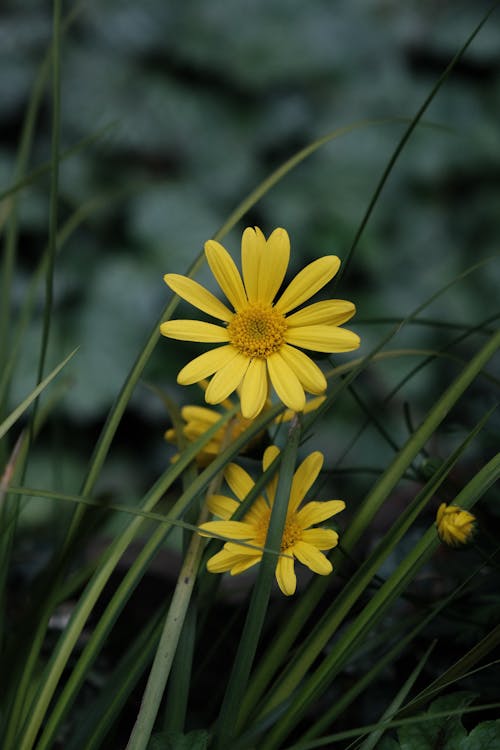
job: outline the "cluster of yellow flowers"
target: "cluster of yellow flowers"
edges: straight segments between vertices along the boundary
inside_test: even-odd
[[[230,424],[231,438],[237,437],[270,403],[271,386],[278,398],[288,409],[281,420],[314,408],[323,400],[327,385],[324,373],[302,349],[325,353],[351,352],[360,346],[358,334],[340,327],[356,313],[354,303],[333,298],[300,307],[327,284],[340,268],[338,256],[324,256],[312,262],[299,272],[278,297],[290,260],[290,239],[284,228],[276,228],[267,239],[258,227],[244,229],[241,245],[242,275],[225,247],[212,239],[205,243],[205,258],[230,307],[221,301],[204,287],[187,276],[169,273],[164,276],[165,283],[179,296],[219,322],[215,323],[190,320],[170,320],[161,324],[161,333],[168,338],[220,345],[201,354],[182,368],[176,381],[183,386],[198,383],[204,388],[207,404],[233,408],[229,397],[236,391],[240,401],[240,411]],[[295,592],[294,558],[323,576],[331,572],[331,564],[322,552],[337,546],[338,536],[332,529],[313,528],[345,508],[344,501],[310,502],[298,508],[321,470],[324,456],[316,451],[308,456],[295,472],[276,570],[276,579],[283,593],[289,595]],[[240,522],[230,519],[255,484],[241,467],[230,463],[224,477],[238,500],[219,495],[208,498],[209,510],[223,520],[204,523],[201,530],[230,539],[208,563],[210,572],[240,574],[261,560],[276,490],[277,475],[256,500]],[[440,507],[437,526],[441,537],[448,544],[464,542],[469,537],[470,515],[463,511],[458,515]],[[194,441],[220,418],[219,411],[199,406],[186,406],[182,410],[184,438]],[[198,464],[205,466],[217,455],[228,432],[226,428],[215,435],[198,457]],[[263,454],[264,471],[280,450],[271,445]],[[167,441],[176,442],[175,429],[166,431]],[[312,394],[314,398],[306,402],[306,393]],[[245,546],[232,540],[246,541]]]
[[[324,256],[307,265],[276,298],[283,283],[290,259],[290,241],[287,231],[276,228],[267,239],[258,227],[244,229],[241,245],[242,274],[225,248],[213,239],[205,243],[205,253],[208,264],[230,307],[188,276],[165,274],[165,282],[179,296],[219,322],[171,320],[161,324],[161,333],[168,338],[221,345],[198,356],[181,369],[177,378],[179,385],[202,384],[207,404],[233,408],[228,398],[236,391],[240,401],[240,412],[230,424],[231,438],[237,437],[269,405],[270,386],[288,410],[280,419],[315,408],[323,401],[327,385],[323,372],[301,349],[328,353],[353,351],[360,346],[359,335],[340,327],[355,314],[355,304],[344,300],[325,300],[299,308],[334,277],[341,265],[338,256]],[[335,547],[339,537],[334,530],[314,527],[345,508],[344,501],[309,502],[299,507],[320,472],[323,462],[322,453],[314,452],[303,461],[295,472],[276,570],[277,583],[285,595],[293,594],[296,587],[294,558],[321,575],[329,574],[333,567],[322,551]],[[225,479],[238,500],[219,495],[212,496],[208,501],[210,512],[224,520],[202,524],[202,531],[247,542],[248,546],[230,540],[208,563],[208,569],[215,573],[227,571],[235,575],[260,562],[265,542],[278,479],[277,474],[240,521],[231,521],[232,515],[254,486],[253,480],[241,467],[230,463],[225,472]],[[182,409],[184,438],[192,442],[217,421],[220,415],[216,410],[197,406],[187,406]],[[228,430],[220,430],[198,456],[199,465],[207,465],[217,454]],[[279,452],[277,446],[269,446],[263,454],[264,471]],[[167,441],[176,442],[175,429],[166,431]],[[306,392],[315,396],[307,403]]]

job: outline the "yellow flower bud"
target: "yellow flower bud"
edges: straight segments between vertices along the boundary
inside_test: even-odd
[[[438,534],[442,542],[450,546],[458,546],[469,542],[475,531],[476,519],[473,514],[454,505],[449,505],[442,503],[439,507],[436,518],[436,523]]]

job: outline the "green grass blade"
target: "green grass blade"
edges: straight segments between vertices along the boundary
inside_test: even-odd
[[[49,745],[57,728],[74,700],[89,668],[105,641],[106,637],[123,607],[146,569],[149,561],[169,532],[166,522],[182,514],[194,499],[200,496],[209,483],[221,470],[232,456],[237,454],[251,437],[259,433],[265,424],[274,418],[279,409],[275,408],[260,417],[203,471],[183,494],[169,513],[169,519],[160,517],[163,527],[154,532],[109,603],[72,672],[50,716],[44,734],[43,742]],[[78,606],[47,667],[41,691],[34,706],[25,705],[26,725],[22,735],[36,733],[36,725],[42,721],[60,676],[90,612],[118,561],[140,526],[142,517],[133,521],[103,556],[100,565],[79,601]],[[198,440],[182,452],[177,462],[162,475],[142,503],[142,511],[148,514],[174,480],[181,474],[199,451],[211,438],[233,415],[234,410],[228,412]],[[53,605],[49,601],[48,612],[52,610]],[[33,662],[36,647],[30,657]],[[36,750],[41,750],[41,743]]]
[[[459,716],[466,714],[499,709],[500,703],[490,703],[472,707],[455,709],[446,711],[437,711],[414,717],[405,719],[393,720],[382,723],[376,723],[340,732],[309,742],[301,742],[282,748],[282,750],[314,750],[317,748],[331,748],[333,744],[348,739],[357,738],[368,732],[380,730],[385,731],[389,729],[394,728],[422,723],[452,716]]]
[[[379,569],[428,502],[435,494],[467,447],[486,424],[494,410],[490,410],[433,476],[391,527],[374,551],[355,572],[340,594],[327,610],[320,621],[304,641],[296,657],[292,660],[280,678],[280,683],[265,700],[266,710],[271,710],[290,695],[299,684],[327,644],[341,625],[347,615],[371,582]]]
[[[175,655],[168,690],[165,713],[163,723],[163,729],[183,732],[186,719],[189,695],[191,688],[193,660],[196,636],[197,610],[196,601],[191,601]]]
[[[497,331],[487,342],[463,370],[436,403],[420,426],[403,447],[387,471],[375,486],[373,491],[369,494],[343,538],[344,548],[351,549],[411,462],[445,418],[451,409],[493,356],[500,347],[500,331]]]
[[[219,714],[215,747],[222,750],[230,746],[236,730],[236,720],[246,688],[264,622],[276,568],[276,560],[274,556],[264,553],[260,564],[256,583],[251,598],[243,631],[231,673],[228,681],[222,706]],[[280,473],[265,546],[279,551],[285,522],[301,431],[299,422],[292,423],[286,445],[282,453]]]
[[[308,705],[322,692],[338,672],[353,649],[380,620],[387,610],[433,553],[440,543],[434,523],[410,552],[387,581],[368,603],[335,645],[312,676],[307,681],[302,683],[300,691],[293,700],[283,716],[261,746],[261,750],[275,750],[281,747],[283,740],[300,719]],[[500,452],[486,464],[469,482],[456,498],[456,505],[468,510],[484,495],[489,488],[500,476]]]
[[[60,151],[57,157],[59,164],[91,145],[101,140],[117,126],[117,122],[113,121],[103,126],[92,133],[84,137],[71,146]],[[52,167],[52,163],[50,160],[42,163],[23,178],[18,180],[14,184],[0,192],[0,202],[14,195],[19,192],[24,188],[30,186],[40,178],[45,176],[50,173]]]
[[[477,568],[449,594],[434,606],[429,613],[425,616],[409,631],[402,637],[398,634],[395,645],[385,654],[378,661],[366,674],[358,678],[353,686],[305,732],[302,738],[305,741],[316,737],[333,723],[375,679],[382,670],[393,664],[397,657],[430,622],[442,612],[483,568],[483,564]],[[399,712],[398,717],[404,716],[404,710]]]
[[[37,382],[42,380],[44,371],[53,309],[53,288],[57,242],[59,175],[60,114],[60,91],[61,87],[60,74],[61,62],[60,53],[61,31],[61,0],[53,0],[52,53],[52,121],[50,188],[49,229],[44,311],[43,311],[42,334],[39,359]],[[35,401],[33,412],[33,420],[35,417],[38,403]]]
[[[436,641],[434,641],[423,655],[416,666],[410,674],[382,716],[380,722],[384,724],[393,719],[396,714],[420,675],[432,651],[436,645]],[[385,730],[383,728],[372,731],[362,744],[359,750],[374,750]]]
[[[337,277],[336,283],[338,283],[347,271],[362,234],[391,172],[415,129],[437,94],[484,25],[497,7],[499,3],[495,2],[485,14],[461,47],[454,56],[438,79],[407,128],[385,168],[356,233],[351,246],[344,261]]]
[[[456,402],[494,354],[500,345],[500,330],[487,341],[483,348],[468,364],[431,410],[424,421],[395,458],[365,499],[355,518],[342,537],[342,547],[348,551],[352,550],[361,535],[385,500],[404,474],[406,470]],[[259,699],[278,666],[285,658],[304,622],[325,591],[328,582],[318,578],[310,587],[291,615],[283,631],[270,648],[266,658],[260,666],[245,698],[244,713],[249,713]],[[341,558],[339,552],[333,552],[334,564],[341,565]],[[280,691],[274,691],[273,702],[278,700]],[[307,421],[311,422],[317,417],[316,413]]]
[[[128,648],[117,666],[108,678],[103,689],[93,703],[79,715],[79,720],[74,733],[67,743],[65,750],[97,750],[103,746],[103,741],[119,713],[123,708],[130,695],[152,658],[156,646],[160,636],[165,607],[162,607],[147,623],[135,640]]]
[[[59,679],[83,627],[91,611],[123,553],[138,531],[143,521],[141,517],[132,520],[125,529],[104,554],[100,565],[80,599],[66,630],[62,635],[46,668],[46,676],[41,689],[31,709],[24,698],[27,687],[26,682],[36,660],[37,654],[43,640],[46,625],[54,604],[53,595],[43,602],[45,614],[38,617],[38,626],[23,675],[23,683],[18,690],[18,705],[15,714],[19,711],[23,711],[26,718],[26,726],[22,733],[23,739],[23,748],[31,748]],[[176,463],[168,468],[151,489],[144,499],[141,509],[150,512],[165,492],[215,432],[234,415],[229,411],[199,439],[185,450]],[[171,511],[171,515],[175,518],[199,493],[212,477],[217,468],[215,460],[180,499]],[[114,621],[114,612],[112,608],[107,620],[103,614],[99,623],[98,636],[92,641],[93,648],[102,631],[104,634]],[[82,678],[83,669],[75,668],[65,688],[65,692],[71,692]],[[53,712],[50,729],[54,729],[58,713],[63,715],[70,702],[68,697]],[[90,661],[93,656],[89,641],[85,655]],[[164,526],[160,542],[170,529]],[[236,440],[233,447],[236,451],[242,446]],[[125,595],[122,591],[120,605],[126,601]],[[18,742],[16,750],[22,746]]]
[[[73,357],[78,350],[75,349],[51,371],[11,413],[0,425],[0,439],[4,436],[29,407],[38,397]]]
[[[475,665],[500,644],[500,625],[497,625],[477,644],[448,669],[443,674],[420,693],[400,712],[400,716],[405,716],[410,712],[412,713],[422,708],[427,702],[431,696],[434,697],[443,689],[468,674],[471,668]]]

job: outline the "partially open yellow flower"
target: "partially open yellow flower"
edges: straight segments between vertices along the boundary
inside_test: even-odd
[[[215,433],[212,438],[196,456],[196,462],[203,467],[213,461],[220,452],[222,445],[227,446],[244,432],[252,421],[243,417],[241,413],[237,413],[229,422]],[[182,432],[187,442],[193,442],[200,437],[221,418],[221,413],[215,410],[195,405],[188,405],[181,408],[181,416],[184,422]],[[262,433],[258,433],[245,447],[243,453],[251,450],[262,439]],[[176,430],[172,428],[165,432],[165,437],[168,442],[176,444],[177,440]],[[222,406],[228,410],[233,408],[233,404],[227,399],[222,402]],[[177,459],[175,455],[173,460]]]
[[[242,414],[245,419],[253,419],[260,413],[268,397],[270,381],[280,400],[293,411],[303,411],[305,404],[305,391],[318,396],[326,391],[326,380],[321,370],[301,349],[330,353],[351,351],[359,347],[360,340],[357,334],[339,327],[355,314],[354,303],[342,300],[321,301],[289,314],[326,285],[338,271],[341,262],[337,256],[325,256],[314,261],[298,273],[275,303],[274,299],[282,284],[289,263],[290,243],[287,232],[281,228],[275,229],[267,240],[259,228],[246,228],[242,236],[241,253],[243,278],[225,248],[213,239],[205,243],[205,254],[212,273],[232,306],[233,311],[193,279],[177,274],[166,274],[164,278],[168,286],[181,297],[202,311],[221,321],[224,325],[188,320],[172,320],[161,324],[161,334],[174,339],[224,344],[197,357],[179,372],[177,380],[180,385],[190,385],[213,375],[204,395],[209,404],[219,404],[239,387]]]
[[[472,537],[475,531],[476,518],[473,514],[454,505],[449,505],[442,503],[437,510],[436,525],[440,539],[446,544],[450,546],[457,546],[467,543]]]
[[[243,433],[253,420],[245,419],[239,411],[226,425],[218,430],[212,438],[196,456],[196,461],[199,466],[205,467],[220,453],[222,445],[228,445]],[[181,408],[181,416],[184,424],[181,432],[188,443],[195,441],[219,420],[222,412],[193,404]],[[250,440],[241,452],[245,453],[250,452],[261,443],[264,433],[260,432]],[[304,414],[314,410],[327,398],[319,396],[307,401],[304,410]],[[287,409],[274,420],[276,424],[280,424],[291,421],[295,414],[292,410]],[[178,443],[176,429],[170,428],[165,433],[165,439],[174,445]],[[233,409],[233,404],[229,399],[225,399],[221,404],[224,409],[229,410]],[[205,382],[201,384],[203,388],[207,387]],[[172,460],[177,460],[177,453]]]
[[[288,509],[280,549],[282,556],[278,557],[276,568],[276,580],[284,595],[292,595],[296,589],[296,577],[294,569],[294,558],[317,574],[328,575],[332,570],[332,565],[322,551],[334,548],[338,542],[338,533],[331,529],[311,528],[340,512],[346,507],[342,500],[319,502],[309,502],[299,508],[304,497],[318,476],[323,464],[323,455],[319,452],[313,452],[303,461],[295,472],[292,483]],[[254,486],[254,482],[245,470],[235,464],[229,464],[225,473],[226,482],[239,500],[235,500],[221,495],[214,495],[208,500],[209,510],[224,520],[204,523],[200,527],[204,532],[213,533],[230,539],[248,542],[254,547],[240,545],[234,541],[225,542],[222,550],[208,560],[207,569],[214,574],[229,571],[233,576],[243,572],[261,561],[263,552],[258,547],[264,548],[278,480],[277,473],[273,478],[262,495],[257,498],[241,521],[230,520],[241,502],[245,499]],[[280,452],[276,446],[269,446],[264,453],[263,462],[264,472]]]

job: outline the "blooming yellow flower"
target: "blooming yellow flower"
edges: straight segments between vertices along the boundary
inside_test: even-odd
[[[245,418],[238,412],[229,422],[215,433],[212,438],[196,456],[196,462],[203,467],[208,465],[219,453],[223,444],[228,445],[243,433],[252,421]],[[221,418],[221,413],[215,410],[195,405],[188,405],[181,408],[181,416],[184,422],[182,432],[187,442],[193,442],[200,437]],[[245,447],[243,453],[251,450],[262,439],[262,433],[258,433]],[[176,429],[172,428],[166,431],[165,437],[169,443],[177,444]],[[222,402],[222,406],[228,410],[233,408],[232,402],[227,399]]]
[[[454,505],[449,505],[442,503],[439,507],[437,512],[436,523],[439,536],[444,543],[450,546],[457,546],[467,543],[471,538],[475,531],[476,518],[473,514]]]
[[[276,580],[284,595],[292,595],[296,588],[296,577],[294,569],[294,558],[319,575],[328,575],[332,570],[332,565],[322,551],[331,549],[338,544],[338,533],[331,529],[310,528],[345,509],[345,503],[340,500],[320,502],[308,502],[299,509],[302,500],[316,479],[323,465],[323,455],[319,452],[313,452],[300,464],[293,477],[287,514],[280,549],[282,555],[278,557],[276,568]],[[227,538],[248,542],[252,547],[229,541],[224,544],[223,549],[208,560],[207,569],[213,573],[229,572],[236,575],[259,563],[262,558],[261,548],[265,546],[272,507],[274,502],[278,478],[276,473],[266,489],[266,493],[256,499],[241,521],[230,520],[239,505],[252,490],[254,482],[245,470],[235,464],[229,464],[225,473],[226,481],[238,500],[215,494],[208,501],[210,511],[224,520],[204,523],[199,527],[205,532],[214,533]],[[264,453],[263,466],[264,472],[279,453],[277,446],[269,446]]]
[[[354,303],[342,300],[321,301],[289,314],[328,283],[338,271],[341,262],[337,256],[324,256],[307,265],[290,283],[275,302],[275,298],[282,284],[289,263],[290,243],[286,230],[277,227],[266,240],[260,229],[246,228],[243,234],[241,245],[242,277],[231,257],[222,245],[212,239],[205,243],[205,253],[210,269],[233,309],[229,308],[201,285],[188,277],[176,274],[166,274],[164,280],[174,292],[202,311],[221,321],[224,325],[192,320],[172,320],[161,324],[161,334],[174,339],[224,344],[197,357],[179,372],[177,382],[187,386],[213,375],[204,395],[208,404],[220,403],[239,387],[243,418],[253,419],[260,413],[268,397],[269,379],[281,401],[293,411],[303,411],[305,404],[305,391],[318,396],[326,391],[326,380],[321,370],[301,349],[305,348],[319,352],[347,352],[358,348],[361,339],[354,333],[339,327],[355,314]]]
[[[228,445],[243,433],[252,421],[243,417],[241,412],[237,412],[230,422],[218,430],[212,438],[196,456],[196,461],[200,467],[205,467],[219,454],[222,444]],[[187,442],[194,442],[219,420],[222,414],[218,411],[195,405],[188,405],[181,408],[181,416],[184,423],[182,433]],[[244,453],[250,452],[259,445],[263,437],[263,432],[260,432],[249,441],[242,451]],[[314,410],[326,399],[321,396],[307,401],[304,410],[304,414]],[[279,424],[290,421],[296,413],[290,410],[286,410],[276,418],[275,423]],[[165,433],[166,440],[173,444],[177,444],[177,436],[175,428],[170,428]],[[229,410],[233,409],[233,404],[228,398],[221,403],[224,409]],[[177,460],[177,454],[172,460]]]

